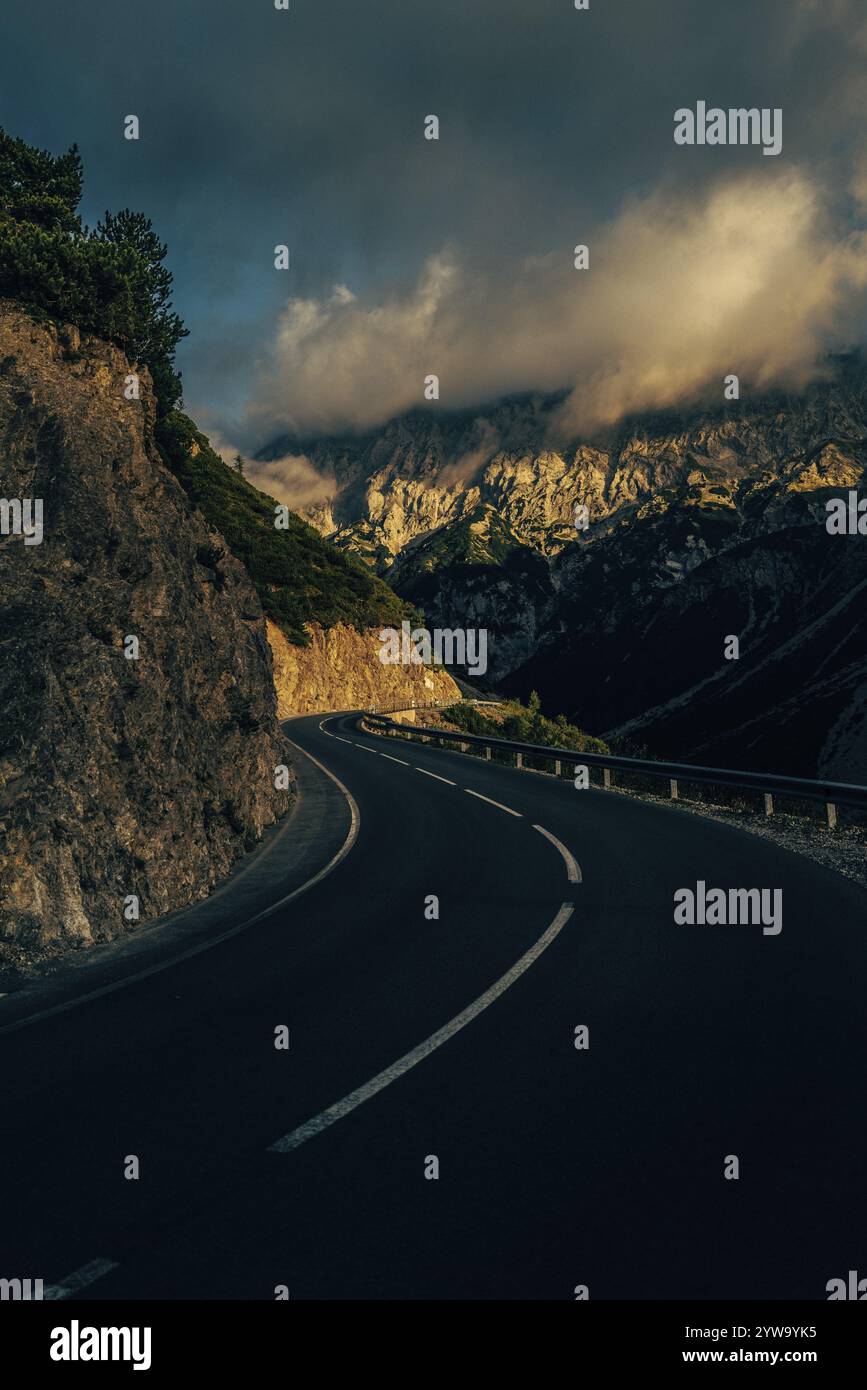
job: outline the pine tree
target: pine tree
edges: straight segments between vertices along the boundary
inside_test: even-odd
[[[179,316],[171,310],[172,275],[164,265],[167,249],[155,233],[150,218],[126,209],[116,214],[107,211],[93,234],[95,240],[119,251],[118,270],[121,282],[121,301],[117,308],[126,321],[118,325],[127,351],[136,361],[148,366],[154,378],[155,386],[166,408],[171,408],[180,396],[180,380],[170,367],[178,342],[189,333]],[[169,402],[165,398],[167,393],[174,398]]]
[[[23,140],[11,136],[0,129],[0,217],[7,217],[18,223],[31,223],[47,231],[58,231],[71,235],[81,233],[81,223],[77,211],[81,197],[83,176],[81,160],[75,144],[64,155],[56,156],[27,145]]]
[[[181,381],[173,366],[177,345],[188,332],[171,306],[172,276],[163,263],[167,253],[146,216],[126,210],[116,214],[108,212],[94,231],[86,231],[77,212],[82,190],[82,164],[76,145],[59,157],[35,148],[0,130],[0,296],[13,298],[59,323],[67,322],[118,344],[134,364],[148,367],[153,379],[159,418],[165,417],[181,400]]]

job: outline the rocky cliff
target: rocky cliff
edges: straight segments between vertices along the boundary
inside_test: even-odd
[[[380,643],[376,630],[360,632],[342,623],[325,630],[319,625],[309,625],[310,645],[303,647],[289,643],[281,630],[269,621],[267,634],[274,656],[274,674],[280,717],[329,710],[388,706],[404,700],[418,705],[460,699],[460,691],[443,667],[424,667],[412,665],[383,665],[378,658]]]
[[[13,508],[0,541],[0,949],[8,964],[42,949],[109,938],[133,926],[136,897],[141,921],[199,898],[289,805],[292,790],[274,790],[274,766],[286,762],[286,745],[277,724],[271,660],[261,604],[247,575],[160,460],[153,439],[153,398],[148,377],[142,376],[140,399],[125,399],[129,365],[120,351],[99,340],[36,323],[9,303],[0,306],[0,490],[6,500],[43,499],[44,533],[38,545],[15,533]]]

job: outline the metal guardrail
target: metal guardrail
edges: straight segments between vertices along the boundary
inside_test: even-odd
[[[403,702],[385,707],[377,705],[369,706],[366,712],[370,714],[383,715],[400,712],[423,710],[446,709],[458,704],[465,705],[502,705],[502,700],[476,698],[463,698],[459,700],[445,700],[425,703]]]
[[[611,788],[611,772],[616,771],[669,780],[671,799],[678,799],[679,781],[721,786],[764,793],[766,815],[773,814],[773,795],[826,803],[829,828],[836,826],[836,805],[841,804],[867,807],[867,787],[861,785],[707,767],[666,761],[657,761],[588,752],[491,738],[487,735],[473,735],[460,730],[445,730],[402,724],[384,716],[408,707],[400,706],[395,710],[364,715],[369,723],[430,739],[486,748],[489,760],[493,749],[516,755],[516,765],[522,768],[524,755],[555,762],[555,775],[560,775],[562,762],[603,769],[605,789]]]

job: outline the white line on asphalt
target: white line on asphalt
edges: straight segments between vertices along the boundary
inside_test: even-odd
[[[379,756],[379,751],[371,749],[366,745],[356,742],[355,745],[365,751],[371,752],[375,755]]]
[[[463,789],[469,794],[474,796],[516,817],[521,818],[522,814],[469,788]]]
[[[323,724],[321,721],[318,726],[321,732],[323,732],[326,736],[333,737],[337,737],[329,731],[323,728]]]
[[[386,759],[400,764],[406,766],[411,766],[407,761],[382,753],[381,756]]]
[[[116,1262],[103,1258],[98,1258],[62,1279],[58,1284],[45,1286],[42,1296],[44,1300],[63,1300],[91,1284],[112,1270],[118,1267]]]
[[[198,955],[241,933],[297,898],[324,879],[347,855],[357,839],[360,823],[360,812],[353,796],[339,778],[315,757],[288,738],[289,743],[312,762],[335,783],[347,800],[350,809],[351,823],[345,840],[329,862],[307,881],[254,916],[220,934],[166,960],[58,1005],[39,1011],[0,1028],[0,1036],[18,1031],[46,1018],[61,1014],[93,1000],[112,993],[140,980],[150,977]]]
[[[527,952],[488,990],[442,1028],[371,1080],[270,1146],[269,1151],[279,1153],[291,1152],[342,1118],[406,1073],[460,1031],[506,991],[538,958],[558,935],[574,911],[573,904],[563,903],[551,925]]]
[[[437,774],[431,772],[426,769],[417,766],[415,769],[430,777],[432,777],[451,786],[457,786],[456,782],[452,781]]]
[[[561,854],[566,864],[568,881],[578,883],[583,881],[580,867],[571,852],[552,834],[546,829],[539,825],[532,826],[553,844]]]
[[[351,741],[335,734],[334,736],[337,740],[342,742],[351,746]]]

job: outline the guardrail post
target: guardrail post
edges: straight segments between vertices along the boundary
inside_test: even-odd
[[[608,768],[603,768],[603,783],[605,789],[611,789],[611,770]]]
[[[670,779],[670,799],[678,799],[678,783],[676,779]]]
[[[459,745],[460,750],[462,753],[466,753],[469,745],[462,741]]]
[[[490,746],[485,746],[485,756],[486,760],[490,761],[492,755]]]
[[[770,816],[774,814],[774,808],[773,795],[770,793],[764,793],[764,813],[766,816]]]
[[[834,803],[826,802],[827,824],[829,830],[835,830],[837,823],[837,809]]]
[[[559,778],[561,775],[561,760],[557,759],[555,762],[555,776]]]
[[[518,752],[516,755],[516,767],[520,769],[523,767],[523,762],[522,753]]]

